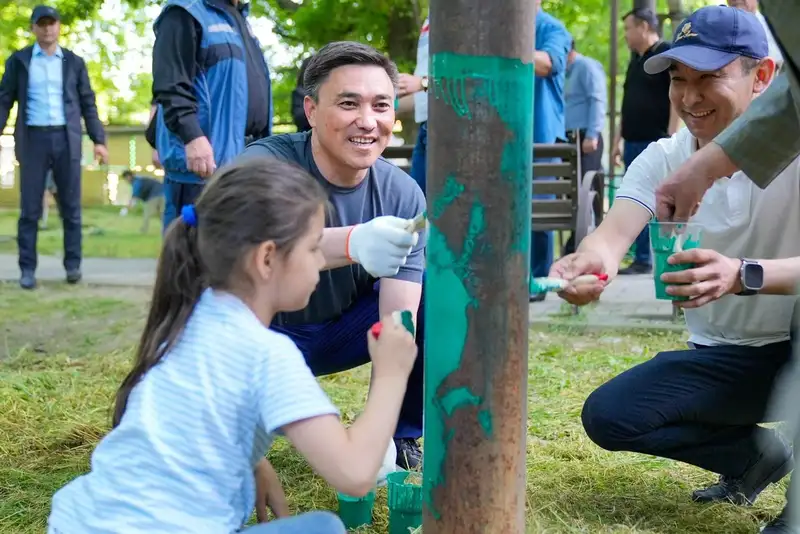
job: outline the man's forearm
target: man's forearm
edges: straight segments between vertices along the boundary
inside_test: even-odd
[[[352,226],[347,227],[325,228],[323,232],[323,236],[320,245],[326,261],[325,270],[333,269],[354,263],[347,257],[347,238]]]
[[[793,258],[769,260],[758,260],[764,270],[764,284],[760,294],[783,295],[797,295],[798,287],[800,283],[800,257]]]
[[[605,272],[611,279],[618,274],[619,266],[627,251],[627,249],[621,253],[617,252],[620,247],[614,247],[613,241],[608,240],[600,233],[596,230],[583,239],[575,252],[591,252],[598,255],[602,258]]]

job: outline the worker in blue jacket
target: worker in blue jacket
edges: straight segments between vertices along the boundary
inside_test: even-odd
[[[243,150],[247,142],[268,136],[272,129],[272,100],[269,70],[259,43],[247,21],[248,7],[237,0],[168,0],[154,26],[156,38],[153,53],[153,97],[157,108],[153,120],[156,150],[165,173],[164,186],[165,199],[164,229],[178,216],[182,207],[193,203],[202,190],[205,181],[219,167],[229,162]]]

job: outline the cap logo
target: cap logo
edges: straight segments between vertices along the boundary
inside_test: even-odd
[[[675,39],[676,42],[681,40],[685,38],[694,37],[698,37],[698,33],[692,32],[691,27],[691,22],[688,22],[683,25],[681,29],[678,33]]]

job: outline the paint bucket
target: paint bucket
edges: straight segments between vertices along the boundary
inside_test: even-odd
[[[372,524],[372,512],[374,504],[375,495],[375,491],[371,491],[363,497],[353,497],[341,493],[337,493],[339,507],[338,514],[347,529],[356,529],[363,526],[367,526]]]
[[[702,227],[694,223],[679,223],[652,221],[649,224],[650,242],[654,257],[654,281],[656,298],[661,300],[684,301],[689,297],[674,296],[666,292],[667,284],[661,281],[661,275],[668,272],[676,272],[694,268],[695,264],[671,264],[667,261],[674,253],[699,247],[702,236]]]
[[[409,534],[422,525],[422,509],[423,497],[421,484],[407,481],[409,475],[421,477],[421,473],[413,473],[402,470],[387,475],[388,489],[389,523],[389,534]]]

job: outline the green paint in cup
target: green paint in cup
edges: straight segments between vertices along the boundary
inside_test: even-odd
[[[697,223],[684,223],[662,222],[654,220],[649,223],[650,243],[653,251],[654,261],[654,281],[656,298],[661,300],[682,301],[688,300],[688,297],[670,295],[666,291],[667,284],[661,281],[661,275],[665,273],[683,271],[696,267],[692,263],[680,264],[671,264],[667,261],[674,253],[699,247],[702,235],[702,229]]]

